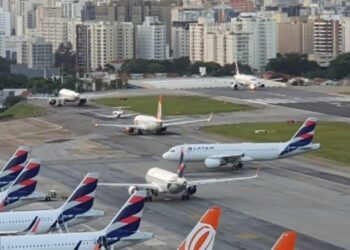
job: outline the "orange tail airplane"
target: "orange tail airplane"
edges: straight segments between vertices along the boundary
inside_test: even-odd
[[[213,247],[213,245],[221,214],[221,207],[210,207],[206,212],[200,220],[186,238],[180,245],[177,250],[211,250]]]
[[[288,231],[283,233],[275,244],[272,248],[272,250],[294,250],[295,248],[297,236],[296,232],[292,231]]]

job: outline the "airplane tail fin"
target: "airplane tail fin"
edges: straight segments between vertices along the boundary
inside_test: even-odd
[[[158,106],[156,118],[159,120],[163,119],[162,118],[162,109],[163,97],[160,95],[159,97]]]
[[[60,208],[62,212],[60,215],[60,223],[66,222],[68,220],[73,219],[77,215],[86,213],[88,211],[93,207],[98,180],[99,173],[88,173],[74,191],[70,196]]]
[[[303,124],[299,129],[288,142],[286,148],[282,151],[280,155],[283,155],[292,151],[300,147],[303,147],[308,145],[312,143],[313,137],[315,132],[317,120],[317,118],[313,117],[309,117]]]
[[[180,245],[177,250],[199,250],[204,249],[211,250],[213,247],[215,237],[219,224],[221,213],[221,207],[210,207],[206,212],[200,220],[186,238]]]
[[[26,197],[33,193],[36,189],[37,181],[35,178],[38,174],[40,170],[41,162],[40,160],[36,159],[30,159],[27,163],[22,171],[15,180],[9,187],[6,191],[7,193],[6,199],[4,199],[4,200],[0,206],[2,208],[7,206],[15,202],[24,197]]]
[[[238,64],[237,60],[235,60],[235,64],[236,72],[237,75],[240,75]]]
[[[297,236],[296,232],[292,231],[287,231],[289,232],[284,232],[280,237],[272,248],[272,250],[294,250],[296,245]]]
[[[27,159],[28,155],[30,151],[29,147],[25,146],[20,146],[5,165],[1,171],[0,174],[0,188],[5,186],[14,181],[17,177],[24,167],[23,164]]]
[[[127,237],[135,233],[139,228],[142,216],[145,200],[147,193],[144,189],[139,191],[135,191],[130,197],[119,211],[111,221],[108,226],[104,229],[105,237],[112,240],[112,242],[108,242],[108,245],[114,244],[113,239],[118,240],[123,237]]]
[[[184,155],[184,150],[182,147],[180,154],[179,166],[178,167],[177,174],[181,179],[184,175],[185,168]]]

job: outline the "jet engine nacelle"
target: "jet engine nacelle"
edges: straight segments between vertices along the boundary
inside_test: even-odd
[[[53,106],[56,105],[56,99],[49,99],[49,104]]]
[[[80,99],[79,98],[78,105],[83,105],[88,101],[84,98]]]
[[[134,128],[129,128],[129,127],[125,129],[126,133],[133,133],[134,132]]]
[[[128,192],[130,196],[131,195],[136,191],[136,187],[135,186],[131,186],[128,188]]]
[[[260,84],[260,88],[264,88],[265,86],[265,84]]]
[[[188,194],[192,195],[196,193],[197,189],[196,186],[192,186],[188,188],[187,189]]]
[[[238,84],[236,83],[231,83],[231,88],[235,89],[233,90],[238,90]]]
[[[163,132],[165,132],[167,129],[167,127],[162,127],[161,130]]]
[[[205,159],[205,164],[207,168],[216,168],[221,166],[222,164],[220,159]]]

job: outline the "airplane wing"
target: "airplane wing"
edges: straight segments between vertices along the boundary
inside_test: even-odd
[[[104,92],[106,93],[100,92],[92,92],[88,93],[81,93],[80,95],[80,99],[84,99],[91,100],[104,97],[112,97],[120,93],[118,92]]]
[[[147,129],[143,126],[131,124],[114,124],[110,123],[104,124],[96,123],[93,121],[94,126],[97,127],[109,127],[126,128],[143,129]]]
[[[153,184],[147,183],[99,183],[98,186],[116,187],[134,187],[140,189],[147,189],[151,190],[162,191],[158,186]]]
[[[233,162],[240,161],[244,156],[244,154],[240,154],[238,155],[216,155],[208,157],[207,159],[220,159],[224,160],[228,162]]]
[[[227,178],[218,178],[199,180],[193,180],[187,181],[187,186],[194,186],[205,185],[209,185],[219,183],[226,183],[236,181],[253,179],[258,177],[259,169],[258,167],[256,174],[252,176],[243,177]]]
[[[133,117],[137,115],[139,115],[139,113],[130,113],[128,114],[124,114],[120,115],[120,118],[126,118]]]
[[[6,236],[13,235],[17,235],[23,232],[19,231],[0,231],[0,236]]]
[[[163,124],[164,127],[177,126],[187,124],[201,122],[210,122],[212,118],[212,112],[210,116],[208,117],[210,118],[204,119],[188,120],[186,121],[164,121]]]

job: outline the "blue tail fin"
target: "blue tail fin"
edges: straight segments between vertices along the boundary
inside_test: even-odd
[[[10,159],[5,165],[0,173],[0,188],[6,186],[15,180],[19,174],[20,174],[24,167],[24,163],[27,159],[29,152],[29,147],[25,146],[20,146],[16,151]]]
[[[281,152],[280,156],[284,155],[297,149],[297,148],[306,146],[312,143],[312,142],[316,127],[317,118],[311,117],[310,116],[303,124],[290,140],[288,143],[287,147]]]

